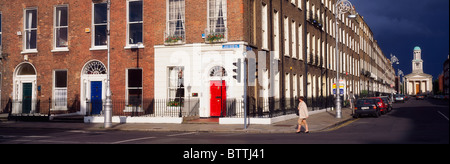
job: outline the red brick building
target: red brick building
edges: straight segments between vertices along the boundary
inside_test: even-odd
[[[311,110],[332,107],[332,86],[336,79],[336,29],[339,35],[340,74],[345,84],[345,92],[360,93],[363,89],[373,93],[391,93],[390,85],[394,83],[394,71],[375,40],[369,27],[361,16],[356,19],[347,19],[348,14],[343,14],[335,21],[334,0],[112,0],[110,11],[111,88],[113,101],[118,102],[122,101],[124,106],[137,106],[139,111],[155,106],[155,102],[145,104],[146,100],[159,99],[168,99],[164,106],[171,106],[173,100],[182,99],[186,103],[190,97],[199,99],[198,109],[200,117],[225,116],[223,112],[214,114],[214,101],[224,103],[230,99],[241,99],[246,96],[249,98],[249,110],[255,115],[270,113],[274,110],[291,109],[295,107],[294,99],[299,96],[306,96]],[[95,3],[91,0],[44,0],[16,0],[14,1],[0,1],[2,58],[0,64],[2,81],[1,100],[14,100],[22,105],[13,105],[13,113],[49,113],[58,113],[101,114],[102,106],[96,107],[95,101],[105,99],[106,88],[107,48],[107,3]],[[248,72],[244,72],[244,61],[248,59]],[[248,73],[248,85],[244,84],[244,73]],[[115,112],[119,111],[126,112],[130,110],[114,108]],[[214,95],[214,86],[221,95]],[[335,22],[339,22],[339,29],[335,28]],[[3,109],[8,103],[1,103]],[[246,87],[248,95],[243,95]]]
[[[95,4],[90,0],[55,0],[49,1],[19,0],[17,1],[0,1],[0,10],[2,14],[2,61],[1,65],[2,73],[2,99],[10,98],[21,102],[29,101],[28,107],[14,106],[13,113],[48,113],[49,108],[53,113],[85,113],[86,100],[91,101],[91,95],[101,100],[105,98],[106,85],[107,52],[106,43],[106,4]],[[152,46],[157,40],[157,32],[153,28],[158,25],[152,17],[144,17],[144,15],[154,15],[160,11],[154,11],[158,3],[122,0],[114,0],[111,6],[111,75],[112,99],[125,100],[138,94],[147,99],[153,99],[153,50]],[[127,92],[127,78],[130,74],[140,76],[141,82],[135,82],[134,90],[130,89]],[[50,108],[47,103],[49,99],[54,100]],[[133,6],[133,11],[129,11],[129,6]],[[94,94],[94,87],[98,88]],[[133,18],[127,19],[131,14]]]

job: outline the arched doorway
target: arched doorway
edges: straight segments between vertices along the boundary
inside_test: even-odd
[[[210,77],[210,116],[215,117],[225,116],[226,114],[226,105],[227,93],[226,80],[223,79],[224,76],[227,76],[227,73],[224,67],[220,66],[215,66],[210,69],[209,73]]]
[[[103,108],[103,101],[106,97],[107,70],[104,64],[97,60],[91,60],[85,64],[82,70],[81,75],[80,103],[81,109],[81,114],[95,115],[102,114]]]
[[[31,63],[27,62],[23,62],[18,65],[15,69],[13,80],[13,101],[16,103],[13,103],[13,109],[12,113],[17,114],[21,113],[26,114],[35,113],[36,103],[36,83],[37,73],[35,67]]]

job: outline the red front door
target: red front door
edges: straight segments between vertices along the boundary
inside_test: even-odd
[[[210,116],[212,117],[225,116],[226,110],[226,86],[225,81],[211,81],[210,84],[210,92],[211,96],[210,103]]]

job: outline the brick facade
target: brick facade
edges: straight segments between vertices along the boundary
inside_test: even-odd
[[[333,59],[335,43],[334,28],[334,16],[331,5],[336,1],[330,0],[227,0],[227,16],[228,42],[243,42],[257,54],[261,51],[266,51],[266,65],[270,68],[270,51],[279,50],[279,56],[278,69],[280,73],[278,98],[292,97],[302,95],[316,101],[320,98],[330,97],[332,84],[336,77],[335,63]],[[40,87],[42,91],[36,91],[37,99],[43,101],[52,98],[53,88],[53,71],[61,69],[67,70],[67,99],[73,102],[82,102],[81,97],[83,86],[81,78],[84,65],[90,61],[96,60],[102,62],[107,68],[107,50],[91,50],[93,27],[92,22],[92,0],[16,0],[14,1],[0,1],[0,11],[2,15],[2,28],[3,58],[0,64],[2,76],[2,86],[1,99],[7,99],[13,95],[13,80],[15,68],[21,63],[25,62],[30,63],[37,69],[36,86]],[[155,97],[155,79],[164,77],[155,77],[155,46],[164,45],[164,35],[166,31],[167,0],[143,0],[143,44],[144,48],[134,49],[126,47],[127,11],[127,0],[112,0],[111,9],[111,45],[111,87],[113,99],[126,99],[126,70],[132,68],[141,68],[143,72],[143,99],[151,99]],[[340,30],[345,32],[345,45],[341,39],[338,47],[346,56],[346,64],[341,64],[345,70],[341,72],[341,76],[348,81],[348,91],[374,90],[375,85],[384,87],[377,88],[377,92],[388,92],[387,83],[391,84],[393,80],[389,75],[394,74],[389,62],[381,51],[369,28],[361,16],[357,20],[345,19],[340,22]],[[172,47],[176,48],[186,45],[205,43],[203,35],[207,26],[208,0],[185,0],[185,27],[186,37],[184,45]],[[67,3],[69,12],[68,39],[68,51],[62,52],[52,52],[53,46],[53,37],[54,6]],[[22,53],[24,37],[24,9],[30,7],[37,8],[38,15],[37,36],[37,53]],[[268,49],[262,49],[262,18],[261,14],[263,3],[268,9]],[[248,95],[256,100],[262,96],[257,91],[262,86],[258,85],[254,86],[248,86]],[[389,77],[384,81],[376,81],[365,74],[360,70],[368,68],[379,77]],[[318,27],[307,16],[312,10],[314,5],[314,13],[321,22],[322,27]],[[278,12],[278,23],[279,33],[274,34],[274,12]],[[48,104],[42,103],[39,113],[47,113],[49,108]],[[65,113],[81,111],[77,105],[67,111],[53,111]],[[288,31],[285,39],[284,17],[288,17]],[[297,77],[296,93],[293,93],[293,74]],[[279,39],[279,48],[274,47],[274,39],[276,35]],[[288,40],[289,48],[286,53],[284,39]],[[313,37],[317,40],[307,41],[307,33]],[[291,80],[286,83],[285,76],[288,72]],[[297,45],[295,49],[291,46],[294,39]],[[290,93],[284,93],[286,87],[290,88]],[[296,31],[295,38],[291,38],[293,30]],[[28,61],[24,61],[24,55],[28,55]],[[296,55],[301,57],[293,57],[294,51]],[[309,62],[311,57],[315,62]],[[20,31],[23,35],[16,35]],[[371,89],[365,84],[370,84]],[[315,76],[315,80],[310,79]]]

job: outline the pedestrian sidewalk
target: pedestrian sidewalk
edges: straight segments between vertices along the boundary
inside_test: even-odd
[[[63,129],[72,130],[110,130],[133,131],[145,131],[168,132],[204,132],[227,133],[295,133],[297,125],[297,118],[268,125],[248,125],[247,129],[244,129],[244,125],[230,125],[208,124],[201,123],[179,124],[113,124],[112,128],[107,129],[103,128],[103,124],[70,123],[50,122],[17,122],[9,121],[0,123],[0,127],[19,128]],[[342,118],[338,120],[335,116],[336,111],[325,111],[310,115],[310,116],[307,120],[310,132],[319,132],[336,126],[348,121],[352,120],[352,110],[348,108],[342,108]]]

